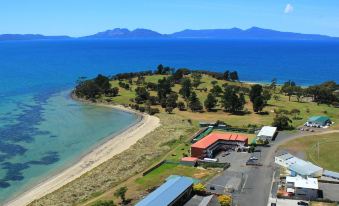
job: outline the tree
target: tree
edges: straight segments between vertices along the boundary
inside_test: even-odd
[[[291,115],[293,115],[293,119],[295,119],[296,120],[298,115],[300,115],[301,111],[298,109],[292,109],[290,112]]]
[[[121,187],[115,191],[114,196],[119,197],[122,201],[123,205],[126,201],[126,199],[125,195],[128,189],[126,188],[128,187]]]
[[[256,85],[252,85],[251,88],[249,95],[251,103],[252,102],[254,102],[254,99],[257,97],[262,95],[263,89],[261,85],[259,84],[254,84]]]
[[[289,119],[289,117],[282,114],[277,114],[274,119],[272,125],[272,126],[277,127],[278,130],[290,129],[291,127],[290,123],[292,123],[292,120]]]
[[[219,198],[218,199],[221,206],[231,206],[232,201],[232,197],[229,195],[221,195],[217,197]]]
[[[245,102],[245,100],[243,94],[240,94],[238,97],[237,91],[234,87],[230,86],[226,86],[225,89],[224,93],[222,97],[221,103],[225,110],[226,111],[233,113],[243,110]]]
[[[98,201],[91,205],[94,206],[116,206],[112,200],[106,201],[100,200]]]
[[[183,98],[187,101],[188,98],[190,97],[192,88],[191,81],[189,78],[183,78],[181,84],[181,89],[179,90],[179,94],[181,94]]]
[[[192,86],[196,88],[198,88],[198,87],[201,83],[202,76],[201,73],[195,72],[193,73],[192,74],[192,80],[193,78]]]
[[[76,86],[75,91],[76,96],[83,98],[84,97],[87,99],[91,99],[96,97],[96,96],[101,94],[101,90],[98,86],[93,80],[84,80],[86,81],[82,81]]]
[[[164,70],[164,66],[161,64],[160,63],[157,67],[157,71],[154,73],[159,74],[163,74]]]
[[[184,103],[185,102],[179,101],[177,106],[180,111],[184,111],[186,108]]]
[[[265,89],[264,91],[263,89],[263,94],[262,95],[264,99],[265,105],[267,105],[267,103],[271,98],[272,96],[269,90]]]
[[[234,72],[230,72],[229,77],[231,81],[238,81],[239,79],[237,71],[232,71]]]
[[[289,97],[289,102],[291,98],[291,97],[294,93],[296,85],[294,81],[288,80],[290,81],[285,82],[282,87],[281,90],[286,95]]]
[[[167,95],[171,93],[172,92],[171,87],[171,83],[169,79],[164,77],[165,78],[161,79],[158,80],[157,93],[159,100],[160,102],[163,99],[165,99]]]
[[[227,81],[230,79],[230,73],[227,69],[223,74],[223,79]]]
[[[174,108],[173,107],[169,107],[169,106],[165,108],[165,111],[169,114],[171,114]]]
[[[276,91],[277,84],[277,80],[275,77],[274,80],[273,78],[269,87],[273,92],[274,94]]]
[[[217,100],[213,94],[211,93],[209,93],[206,100],[204,101],[204,105],[207,110],[209,111],[213,109],[216,105],[217,104]]]
[[[115,88],[112,88],[107,91],[106,91],[105,95],[106,93],[106,96],[113,97],[117,96],[119,92],[119,88],[117,87],[113,87]]]
[[[103,91],[101,92],[106,92],[109,88],[110,90],[110,85],[109,78],[103,75],[99,74],[95,79],[94,77],[94,83]]]
[[[255,97],[255,98],[253,102],[253,108],[254,112],[258,112],[257,113],[262,111],[265,106],[265,100],[263,96],[259,96]]]
[[[177,107],[177,103],[178,95],[176,93],[172,93],[168,95],[166,99],[166,108],[169,107],[173,108],[172,109],[172,110]]]
[[[137,87],[135,90],[137,96],[136,98],[140,100],[142,102],[148,99],[150,95],[148,91],[147,91],[145,87]]]
[[[213,86],[217,85],[218,81],[214,80],[211,81],[212,86]]]
[[[304,89],[303,88],[299,86],[295,86],[294,88],[294,92],[298,102],[301,102],[304,94]]]
[[[216,96],[219,96],[222,92],[222,88],[218,85],[214,85],[212,89],[209,91],[212,93]]]
[[[201,111],[203,107],[202,106],[200,101],[195,92],[192,92],[189,98],[189,107],[193,112],[200,111]]]

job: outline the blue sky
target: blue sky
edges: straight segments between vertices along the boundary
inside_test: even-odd
[[[255,0],[244,1],[240,0],[0,0],[0,33],[39,33],[49,35],[57,35],[64,34],[74,36],[82,36],[117,27],[130,29],[141,28],[153,29],[162,33],[170,33],[188,28],[194,29],[229,28],[236,27],[244,29],[255,26],[285,31],[324,34],[335,36],[339,36],[339,0],[333,0]]]

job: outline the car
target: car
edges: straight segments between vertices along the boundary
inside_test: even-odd
[[[303,201],[300,201],[296,204],[300,205],[307,206],[310,205],[308,203]]]
[[[254,156],[252,156],[248,159],[251,160],[258,160],[258,158]]]
[[[215,190],[215,187],[214,186],[210,186],[210,190]]]
[[[271,203],[271,206],[276,206],[276,203]]]

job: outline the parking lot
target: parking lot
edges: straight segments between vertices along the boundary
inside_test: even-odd
[[[335,201],[339,201],[339,184],[322,183],[319,183],[319,189],[323,191],[323,198],[325,199],[329,199]]]

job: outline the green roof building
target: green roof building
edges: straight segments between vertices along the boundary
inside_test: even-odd
[[[329,117],[325,116],[313,116],[309,118],[307,122],[310,125],[321,126],[325,126],[332,123],[331,122],[331,121]]]

